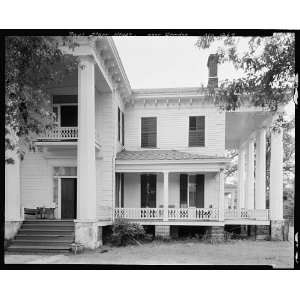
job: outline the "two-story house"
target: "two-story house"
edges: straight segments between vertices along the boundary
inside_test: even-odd
[[[18,232],[16,240],[12,246],[13,250],[36,249],[65,249],[75,233],[75,241],[89,248],[94,248],[102,244],[102,228],[111,225],[116,218],[121,218],[144,225],[154,226],[156,236],[170,236],[172,230],[181,226],[205,226],[210,237],[223,237],[225,225],[252,226],[258,239],[271,235],[273,239],[279,239],[283,220],[282,179],[282,160],[283,152],[281,131],[271,131],[270,206],[266,208],[266,131],[274,122],[276,115],[260,108],[250,106],[244,95],[244,106],[233,112],[222,111],[214,103],[214,94],[210,91],[218,85],[216,55],[210,55],[207,66],[209,75],[207,87],[132,90],[116,48],[111,37],[88,39],[81,37],[79,41],[80,46],[72,50],[64,48],[64,52],[78,57],[78,71],[68,78],[59,86],[49,87],[56,116],[56,127],[42,136],[35,142],[36,151],[28,151],[24,159],[6,167],[5,234],[10,239]],[[231,206],[224,199],[224,169],[232,160],[224,155],[228,149],[239,149],[237,201]],[[38,207],[53,208],[54,220],[24,220],[24,211]],[[62,238],[68,236],[69,240]]]

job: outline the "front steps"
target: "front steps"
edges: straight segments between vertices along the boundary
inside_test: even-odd
[[[33,253],[40,252],[51,252],[55,253],[68,252],[71,250],[71,244],[74,240],[74,220],[25,220],[22,225],[7,251],[12,252],[16,252],[21,253],[28,252]]]

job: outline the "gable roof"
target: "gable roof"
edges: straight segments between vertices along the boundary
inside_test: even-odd
[[[213,159],[217,159],[215,158],[221,159],[226,157],[215,156],[201,155],[198,154],[183,152],[175,150],[150,150],[132,151],[128,151],[124,150],[122,151],[117,153],[116,158],[116,160],[190,160]]]

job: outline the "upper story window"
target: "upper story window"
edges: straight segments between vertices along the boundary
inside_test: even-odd
[[[190,116],[189,119],[189,147],[204,147],[205,145],[205,117],[203,116]]]
[[[145,117],[141,118],[141,147],[146,148],[156,148],[157,146],[157,118],[155,117]]]
[[[78,114],[77,95],[54,95],[53,98],[53,111],[55,115],[55,122],[57,126],[66,127],[77,127],[78,125]]]

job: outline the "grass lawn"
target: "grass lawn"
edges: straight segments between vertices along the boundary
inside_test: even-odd
[[[229,241],[224,243],[214,244],[207,243],[196,240],[185,240],[181,241],[176,241],[164,242],[156,241],[138,246],[116,247],[105,247],[92,251],[85,251],[84,253],[75,255],[71,254],[65,254],[55,255],[51,254],[37,255],[32,255],[28,254],[24,255],[6,254],[5,259],[6,264],[24,263],[35,264],[136,264],[141,264],[145,265],[158,264],[164,264],[168,265],[179,264],[214,265],[271,265],[277,268],[293,268],[293,256],[294,246],[292,240],[283,242],[267,241],[235,240]],[[101,254],[102,249],[109,250]]]

